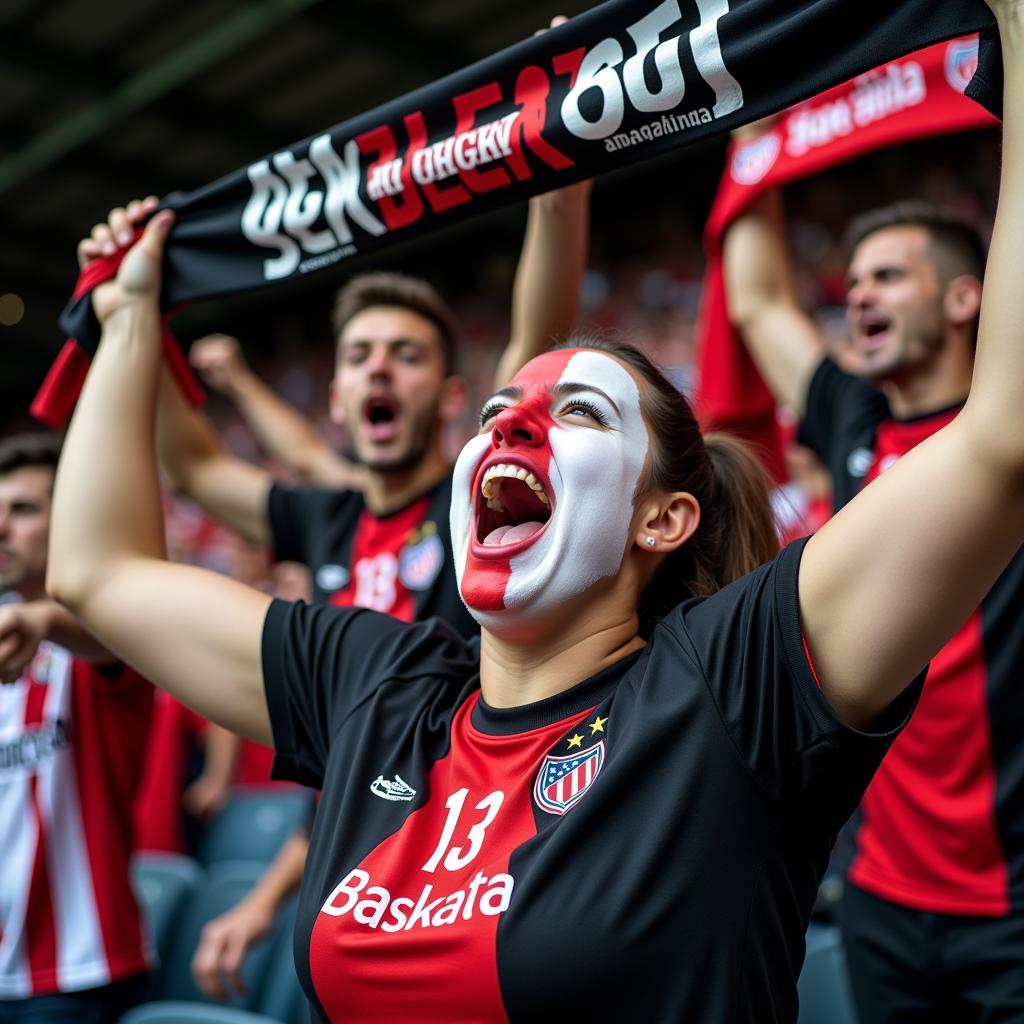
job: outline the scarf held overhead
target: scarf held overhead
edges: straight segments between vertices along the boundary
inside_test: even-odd
[[[780,479],[785,477],[778,434],[775,400],[728,318],[721,253],[723,234],[757,196],[894,144],[995,125],[998,119],[964,95],[979,66],[979,38],[970,36],[935,45],[858,77],[787,110],[765,133],[730,145],[722,178],[705,230],[705,248],[708,260],[704,283],[697,358],[699,412],[703,427],[741,434],[757,446],[770,470]]]
[[[941,40],[995,25],[985,0],[839,0],[610,0],[569,22],[333,128],[270,155],[189,194],[174,194],[164,201],[178,216],[166,250],[163,307],[256,288],[306,275],[438,227],[732,130],[903,54]],[[77,290],[60,323],[83,351],[73,361],[80,370],[99,339],[88,290]],[[52,372],[32,409],[41,419],[60,420],[78,389],[74,373]]]

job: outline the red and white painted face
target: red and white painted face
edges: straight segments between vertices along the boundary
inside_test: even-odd
[[[483,431],[465,446],[455,466],[451,526],[460,594],[474,617],[491,629],[538,616],[579,594],[601,578],[617,574],[628,544],[635,489],[644,465],[649,441],[637,384],[625,367],[612,357],[596,350],[568,349],[545,354],[529,362],[506,387],[485,404],[481,417]]]

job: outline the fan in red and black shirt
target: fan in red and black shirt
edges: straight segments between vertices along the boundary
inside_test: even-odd
[[[135,1004],[153,957],[143,930],[128,873],[133,846],[131,809],[143,760],[152,707],[153,687],[130,668],[113,660],[70,614],[44,596],[52,482],[59,450],[58,438],[46,435],[12,435],[0,443],[0,865],[0,1021],[11,1024],[24,1020],[113,1022]]]
[[[841,916],[856,1001],[863,1021],[934,1021],[959,1005],[960,1021],[987,1019],[986,1013],[1024,1017],[1024,766],[1020,738],[1024,733],[1024,640],[1019,610],[1024,604],[1024,556],[1019,551],[982,601],[933,660],[915,717],[887,754],[841,844],[847,882]],[[778,195],[768,195],[727,235],[725,257],[730,311],[777,399],[799,412],[801,441],[815,451],[832,473],[836,509],[958,416],[970,388],[985,261],[984,246],[975,227],[958,216],[911,201],[868,214],[853,226],[847,297],[849,341],[843,352],[849,373],[827,357],[814,324],[798,309],[792,293]],[[934,514],[943,515],[943,499],[937,495]]]
[[[333,454],[300,415],[288,407],[248,370],[232,338],[205,338],[192,358],[209,384],[228,395],[272,453],[316,486],[290,487],[275,483],[270,472],[227,454],[205,419],[189,407],[173,385],[165,381],[158,438],[162,464],[175,488],[247,538],[270,546],[277,559],[303,563],[311,569],[314,602],[370,608],[408,622],[438,616],[467,638],[479,630],[457,592],[448,520],[451,497],[451,467],[443,446],[444,426],[461,412],[465,383],[456,375],[454,319],[440,295],[427,282],[388,272],[357,276],[340,291],[335,303],[336,369],[329,386],[331,419],[343,426],[359,464],[358,471]],[[572,329],[578,307],[588,228],[589,182],[531,200],[526,237],[515,284],[510,341],[497,366],[496,377],[503,384],[524,362]],[[225,949],[223,922],[216,922],[195,958],[197,981],[214,996],[222,994],[221,952]],[[255,938],[268,918],[268,906],[246,907],[234,919],[248,940]]]

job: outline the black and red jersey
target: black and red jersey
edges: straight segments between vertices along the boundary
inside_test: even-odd
[[[513,708],[489,707],[479,691],[477,640],[466,641],[437,620],[410,625],[364,610],[273,603],[263,633],[263,669],[276,746],[278,774],[323,789],[301,893],[296,935],[298,974],[320,1020],[485,1023],[586,1018],[603,1021],[794,1021],[805,928],[833,840],[914,704],[919,684],[903,695],[869,734],[846,728],[820,692],[803,650],[796,579],[803,544],[795,544],[770,563],[711,597],[685,602],[664,619],[645,648],[549,700]]]
[[[1024,637],[1020,610],[1024,605],[1024,554],[1019,552],[977,609],[931,663],[920,706],[882,764],[843,840],[843,857],[851,880],[871,893],[902,905],[930,912],[995,916],[1024,909],[1024,707]],[[833,474],[837,508],[919,443],[955,418],[960,405],[903,421],[893,419],[880,391],[824,360],[811,380],[800,439],[818,453]]]
[[[438,615],[468,638],[480,631],[458,594],[448,523],[451,495],[451,474],[447,475],[431,490],[387,516],[376,516],[366,507],[361,491],[273,486],[270,494],[268,515],[276,558],[306,564],[312,571],[315,602],[370,608],[408,622]]]

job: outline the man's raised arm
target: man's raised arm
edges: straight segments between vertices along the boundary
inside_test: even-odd
[[[288,403],[249,367],[235,338],[220,333],[199,339],[192,346],[188,357],[206,383],[233,403],[264,449],[304,483],[326,487],[360,489],[363,481],[360,470],[335,452],[308,417]]]
[[[574,328],[579,310],[581,285],[586,262],[589,236],[589,201],[591,186],[589,180],[531,199],[524,243],[514,282],[510,339],[495,371],[494,388],[503,387],[526,362],[547,349],[554,340],[567,336]]]
[[[190,405],[166,369],[162,369],[159,384],[156,431],[157,453],[161,470],[175,491],[194,501],[209,514],[253,542],[264,544],[269,543],[270,535],[267,507],[272,478],[268,471],[233,455],[226,449],[208,419]]]
[[[723,264],[729,317],[741,335],[760,371],[778,401],[803,417],[809,383],[814,371],[825,355],[824,345],[815,322],[798,306],[783,224],[781,195],[776,190],[762,194],[728,230],[723,244]]]

